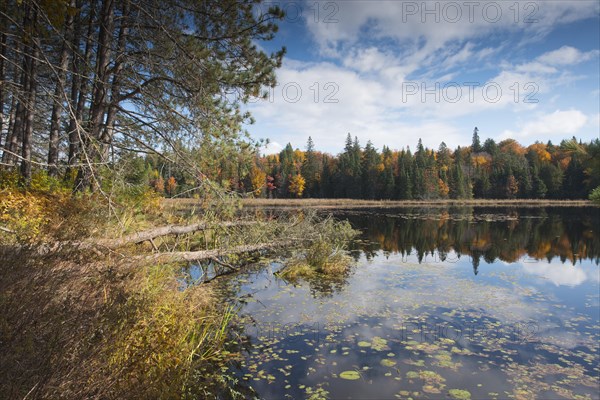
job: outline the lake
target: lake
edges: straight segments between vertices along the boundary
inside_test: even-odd
[[[238,345],[240,360],[227,368],[239,379],[238,391],[264,399],[305,398],[432,398],[480,399],[509,398],[523,399],[598,398],[600,323],[600,208],[474,208],[386,209],[360,209],[334,212],[337,219],[347,219],[363,233],[350,252],[356,261],[347,275],[334,280],[286,281],[273,274],[282,266],[276,262],[233,277],[226,283],[241,317]]]

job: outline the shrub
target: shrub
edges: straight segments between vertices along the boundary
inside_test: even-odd
[[[592,191],[589,196],[589,199],[595,203],[600,205],[600,186],[599,186],[593,190]]]
[[[314,229],[317,235],[308,248],[294,258],[289,261],[289,266],[283,271],[282,276],[289,279],[295,279],[299,277],[307,277],[314,276],[316,273],[324,275],[333,276],[344,274],[348,269],[351,263],[351,259],[347,254],[347,247],[349,242],[356,236],[358,232],[352,228],[348,221],[336,221],[330,217],[325,220],[315,224]]]
[[[48,207],[46,198],[39,196],[29,196],[24,192],[14,189],[0,189],[0,224],[4,229],[3,231],[9,242],[11,237],[19,242],[29,242],[37,238],[41,233],[49,218],[47,212]]]

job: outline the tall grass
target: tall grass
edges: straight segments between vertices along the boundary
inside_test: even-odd
[[[227,360],[227,354],[223,351],[233,310],[222,304],[209,285],[182,288],[178,278],[179,267],[171,265],[155,265],[147,266],[116,262],[109,259],[83,261],[82,255],[65,254],[42,258],[24,253],[13,255],[0,252],[3,260],[0,275],[0,398],[24,398],[29,392],[29,398],[57,398],[136,399],[196,397],[201,386],[218,384],[214,375],[197,373],[202,369],[214,370],[213,366]]]
[[[113,393],[130,398],[170,398],[195,391],[197,371],[206,364],[222,360],[221,352],[227,337],[227,327],[233,315],[231,307],[217,308],[216,299],[209,287],[201,286],[177,290],[178,283],[172,267],[159,265],[148,267],[141,285],[119,309],[114,317],[119,322],[106,344],[109,350],[108,361],[109,370],[118,372]]]
[[[98,253],[67,247],[43,255],[38,250],[56,241],[113,236],[149,225],[175,222],[182,218],[162,213],[157,197],[145,190],[132,189],[115,194],[110,200],[100,195],[74,195],[60,182],[39,173],[27,186],[8,176],[0,177],[0,265],[0,398],[137,399],[162,398],[203,398],[207,387],[218,387],[223,378],[215,372],[228,356],[224,349],[233,312],[207,284],[182,288],[179,278],[180,265],[144,265],[128,256],[140,248]]]

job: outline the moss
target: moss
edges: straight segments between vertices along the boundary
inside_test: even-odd
[[[289,266],[281,272],[280,276],[286,279],[294,281],[300,278],[313,277],[316,273],[315,269],[309,265],[305,263],[298,263]]]

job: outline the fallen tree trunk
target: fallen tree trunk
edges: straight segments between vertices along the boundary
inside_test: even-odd
[[[112,250],[122,247],[129,244],[139,244],[145,241],[152,241],[154,238],[171,235],[177,235],[217,228],[223,228],[241,226],[250,226],[260,223],[257,221],[228,221],[217,223],[199,223],[187,225],[172,225],[164,226],[128,235],[115,239],[88,239],[80,241],[61,241],[49,243],[43,243],[39,245],[24,245],[2,246],[7,251],[19,252],[22,251],[32,251],[39,255],[45,255],[66,248],[75,248],[79,250],[97,249],[102,248]],[[16,233],[8,228],[0,226],[0,231],[11,233]]]
[[[219,249],[196,251],[182,252],[157,253],[150,255],[135,257],[138,259],[149,261],[172,262],[191,261],[200,261],[229,255],[254,252],[264,250],[272,250],[300,243],[296,241],[276,241],[278,242],[256,244],[252,245],[243,245],[234,247],[227,249]]]
[[[154,239],[158,237],[173,235],[177,235],[196,232],[214,228],[226,227],[247,226],[254,225],[258,223],[257,221],[229,221],[225,222],[221,222],[217,224],[201,223],[186,225],[169,225],[131,234],[117,239],[109,239],[91,240],[90,245],[98,245],[106,248],[113,249],[124,246],[128,244],[137,244]]]

